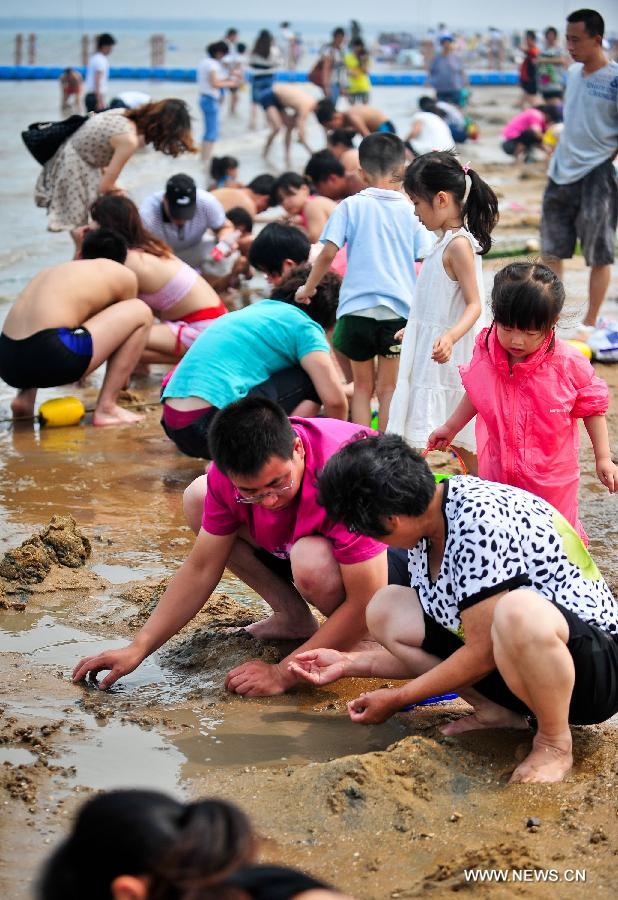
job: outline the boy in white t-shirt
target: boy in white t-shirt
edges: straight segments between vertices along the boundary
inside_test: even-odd
[[[96,51],[90,58],[87,69],[85,83],[85,104],[87,112],[99,112],[106,108],[106,94],[109,76],[109,63],[108,58],[116,42],[112,34],[104,33],[97,36]]]
[[[396,384],[401,347],[394,335],[407,321],[416,283],[415,261],[434,244],[434,239],[416,217],[413,205],[401,191],[405,161],[405,148],[398,136],[388,133],[374,133],[364,138],[359,147],[359,160],[368,188],[343,200],[331,215],[320,238],[324,247],[314,264],[306,284],[297,291],[296,299],[309,302],[340,248],[347,244],[347,270],[341,288],[333,346],[351,360],[354,383],[351,417],[354,422],[369,426],[371,418],[371,400],[375,392],[379,403],[378,425],[383,431],[386,427],[391,399]]]

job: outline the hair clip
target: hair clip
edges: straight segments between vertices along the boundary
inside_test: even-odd
[[[462,165],[462,169],[463,169],[465,175],[468,175],[470,168],[470,161],[466,162],[468,163]]]

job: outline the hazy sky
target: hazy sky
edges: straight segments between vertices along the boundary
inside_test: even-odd
[[[561,30],[567,13],[577,8],[577,1],[568,3],[561,0],[515,0],[509,3],[498,3],[487,0],[443,0],[431,6],[418,0],[353,0],[310,0],[305,4],[290,4],[289,0],[236,0],[228,5],[231,20],[241,25],[243,19],[283,19],[297,13],[297,21],[345,22],[352,17],[368,24],[408,23],[414,29],[436,24],[438,18],[456,27],[483,28],[490,25],[512,29],[539,28],[551,23]],[[101,18],[107,16],[114,18],[211,18],[220,19],[225,15],[223,5],[212,0],[180,0],[173,4],[158,0],[102,0],[29,0],[2,0],[0,17],[5,27],[11,17],[20,16],[54,18]],[[605,17],[607,30],[618,30],[618,3],[614,0],[600,0],[592,5]]]

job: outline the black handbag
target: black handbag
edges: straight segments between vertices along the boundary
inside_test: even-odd
[[[32,123],[21,135],[25,145],[31,154],[39,164],[44,165],[52,158],[62,144],[83,125],[89,116],[75,114],[62,121]]]

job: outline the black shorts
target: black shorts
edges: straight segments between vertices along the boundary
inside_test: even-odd
[[[53,328],[42,330],[26,338],[17,340],[7,337],[4,333],[0,334],[0,378],[12,387],[22,390],[26,389],[55,387],[73,383],[79,380],[89,368],[93,353],[92,338],[87,329],[80,327],[74,329],[64,328]]]
[[[554,257],[558,259],[568,259],[573,256],[577,238],[580,242],[587,266],[601,266],[613,264],[615,256],[616,232],[618,221],[618,177],[610,159],[592,170],[583,178],[573,183],[562,185],[549,179],[543,197],[541,227],[541,252],[544,257]]]
[[[251,389],[247,396],[267,397],[280,405],[289,416],[304,399],[321,404],[321,400],[309,376],[299,365],[281,370],[262,383]],[[214,406],[208,408],[204,414],[183,428],[175,429],[169,427],[163,418],[161,424],[166,434],[184,454],[196,458],[211,459],[208,443],[208,434],[212,421],[218,409]]]
[[[408,555],[406,550],[388,547],[387,552],[388,574],[388,583],[409,586],[408,565]],[[289,584],[293,584],[293,577],[290,559],[278,557],[261,547],[256,547],[253,554],[273,573]]]
[[[618,641],[597,627],[584,622],[577,615],[558,604],[554,604],[566,620],[569,628],[569,639],[567,645],[575,666],[575,682],[569,710],[569,722],[574,725],[587,725],[605,722],[618,711]],[[511,692],[498,671],[494,671],[472,686],[484,697],[510,710],[527,715],[532,715],[532,711]],[[425,638],[422,645],[422,649],[445,660],[463,645],[461,639],[425,614]]]
[[[395,340],[394,336],[396,332],[406,327],[407,321],[403,318],[397,318],[381,320],[351,314],[344,315],[338,320],[333,333],[332,340],[333,346],[351,360],[359,362],[370,360],[377,356],[381,356],[390,359],[399,358],[401,353],[401,342]]]

